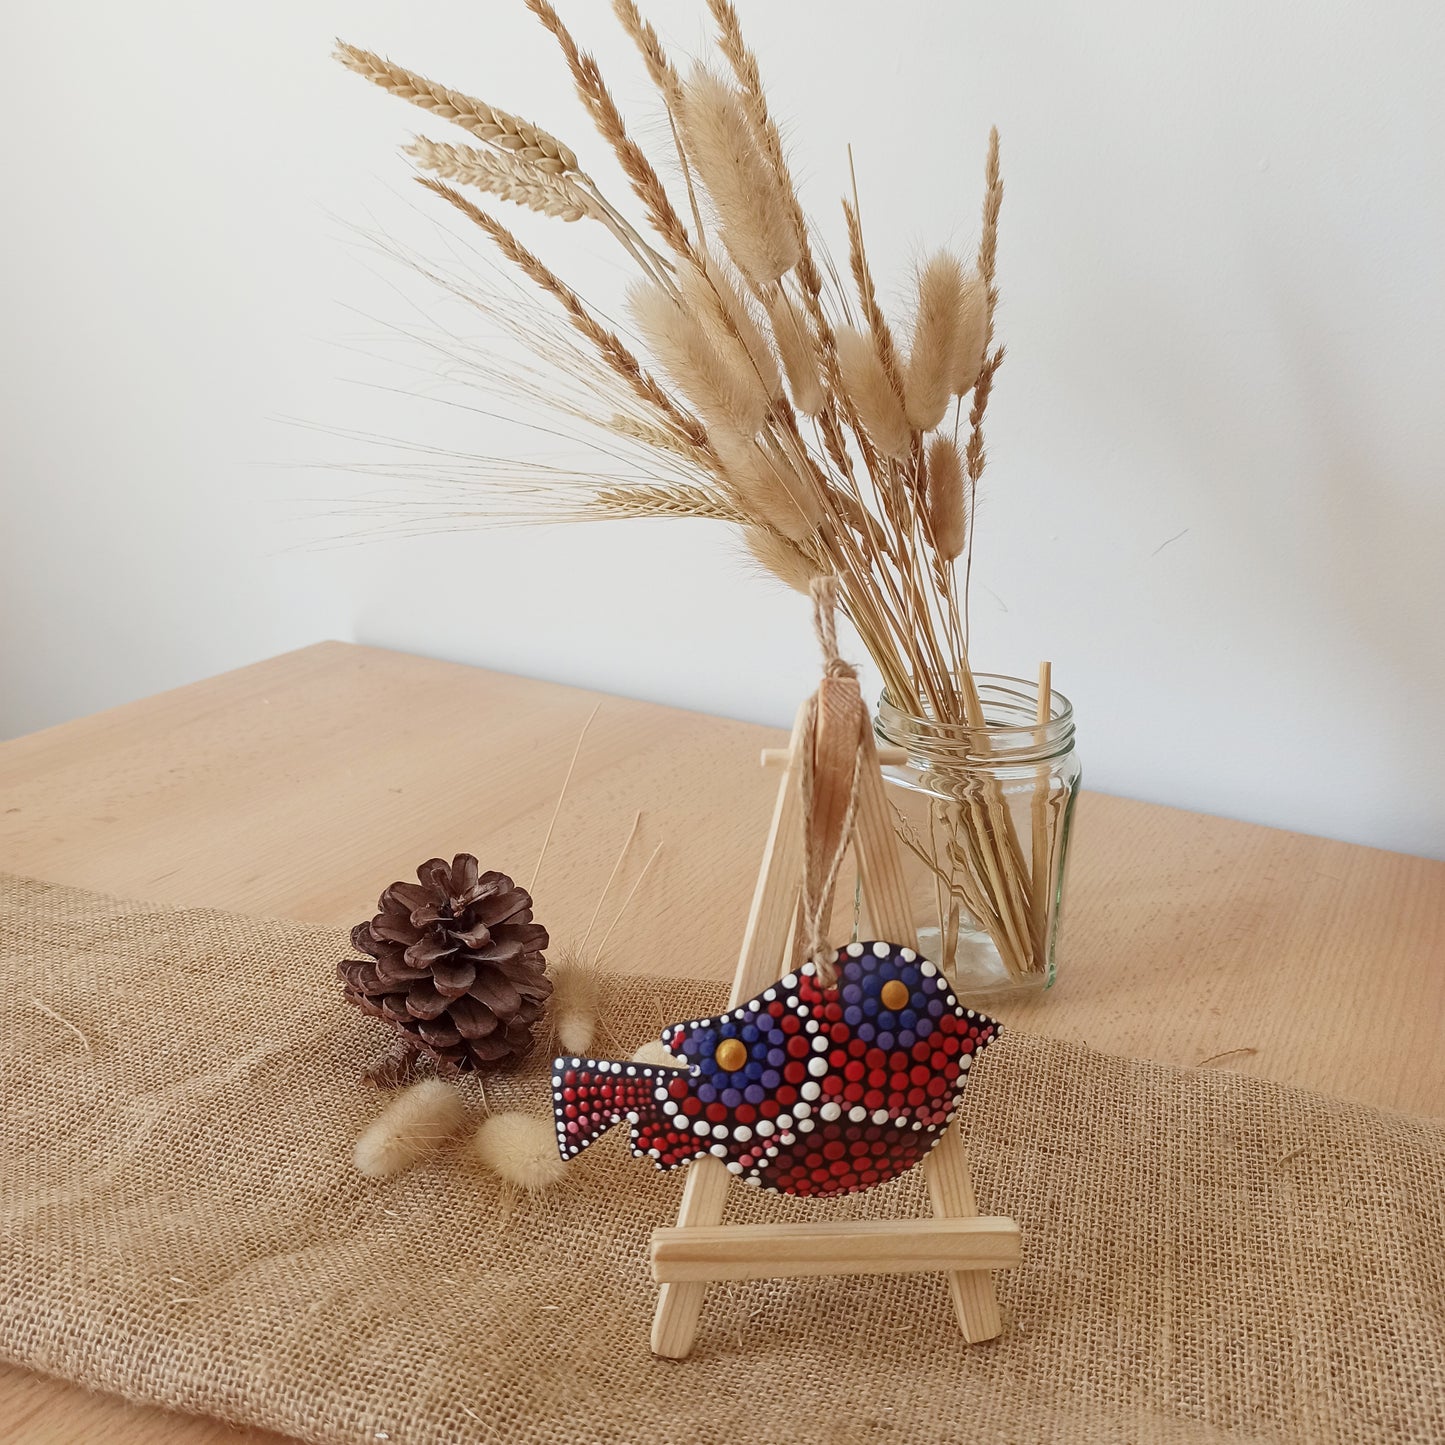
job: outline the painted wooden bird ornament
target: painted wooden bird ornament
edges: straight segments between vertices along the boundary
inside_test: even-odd
[[[572,1159],[614,1124],[627,1120],[633,1152],[666,1170],[711,1153],[747,1185],[789,1194],[819,1197],[856,1192],[886,1181],[914,1166],[935,1146],[952,1118],[975,1058],[999,1033],[998,1023],[961,1005],[936,967],[908,948],[873,941],[850,944],[836,952],[834,983],[824,988],[812,962],[725,1014],[670,1026],[661,1041],[680,1060],[677,1068],[569,1057],[554,1060],[552,1082],[558,1146],[564,1159]]]

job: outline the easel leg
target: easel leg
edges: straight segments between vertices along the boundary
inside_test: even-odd
[[[953,1125],[926,1159],[923,1166],[934,1214],[940,1217],[973,1217],[978,1213],[966,1151],[957,1130]],[[1002,1327],[991,1274],[984,1270],[952,1272],[948,1276],[951,1297],[962,1333],[970,1344],[995,1338],[1002,1332]]]
[[[664,1283],[660,1288],[651,1337],[652,1353],[666,1358],[683,1359],[691,1352],[708,1287],[706,1282]],[[731,1177],[719,1161],[707,1157],[690,1165],[678,1216],[678,1227],[697,1227],[714,1226],[721,1223]]]

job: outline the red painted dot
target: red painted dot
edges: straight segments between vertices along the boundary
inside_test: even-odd
[[[798,1089],[787,1084],[779,1086],[775,1092],[775,1096],[780,1104],[785,1108],[796,1102],[799,1096]]]
[[[775,1098],[766,1098],[758,1107],[762,1117],[771,1119],[777,1116],[781,1111],[781,1107]]]
[[[706,1113],[707,1119],[715,1123],[722,1123],[727,1117],[727,1107],[720,1102],[713,1102],[707,1106]]]
[[[851,1039],[848,1045],[848,1052],[850,1056],[861,1059],[867,1052],[867,1046],[865,1042],[860,1039]]]
[[[804,1035],[795,1034],[793,1037],[789,1038],[785,1047],[787,1054],[793,1058],[804,1058],[811,1050],[810,1040]]]
[[[884,1093],[876,1088],[866,1093],[863,1100],[864,1106],[871,1110],[882,1108],[886,1097]]]
[[[923,1104],[926,1099],[926,1093],[923,1087],[920,1086],[910,1089],[907,1098],[908,1103],[915,1108]]]
[[[856,1082],[862,1079],[866,1071],[862,1062],[855,1059],[848,1062],[844,1070],[845,1077],[851,1082]]]
[[[916,1065],[910,1070],[909,1075],[911,1082],[917,1085],[926,1085],[932,1075],[932,1071],[923,1065]]]
[[[747,1103],[743,1103],[738,1105],[734,1112],[737,1123],[750,1124],[757,1119],[757,1111],[753,1105]]]
[[[802,1024],[798,1016],[794,1014],[786,1014],[781,1018],[780,1027],[786,1034],[795,1034],[800,1031]]]
[[[783,1071],[784,1078],[794,1084],[800,1084],[807,1077],[805,1065],[801,1061],[793,1060],[786,1065]]]
[[[687,1097],[681,1102],[680,1109],[683,1114],[690,1116],[696,1116],[701,1113],[703,1107],[701,1101],[695,1097]]]
[[[928,1040],[920,1040],[912,1046],[911,1054],[913,1059],[922,1062],[928,1059],[932,1051],[932,1043]]]
[[[681,1077],[673,1080],[668,1084],[667,1091],[671,1098],[678,1099],[686,1097],[689,1091],[687,1081]]]
[[[933,1077],[926,1086],[926,1093],[935,1098],[941,1097],[947,1090],[948,1086],[946,1081],[941,1077]]]
[[[783,1014],[785,1010],[785,1005],[780,1001],[776,1000],[771,1002],[767,1006],[767,1011],[773,1018],[780,1018]]]
[[[840,1070],[845,1066],[848,1056],[844,1049],[835,1049],[828,1054],[828,1061],[831,1070],[836,1071]]]
[[[847,1161],[842,1159],[838,1159],[833,1161],[829,1168],[829,1172],[837,1177],[849,1174],[849,1165]]]

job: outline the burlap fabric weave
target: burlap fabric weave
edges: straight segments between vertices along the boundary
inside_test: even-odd
[[[206,911],[172,912],[0,877],[0,1356],[112,1392],[328,1442],[827,1442],[1435,1442],[1445,1437],[1445,1132],[1438,1123],[1382,1113],[1219,1071],[1185,1072],[1016,1035],[984,1056],[965,1102],[966,1127],[984,1211],[1013,1214],[1024,1228],[1023,1266],[997,1279],[1007,1328],[999,1342],[963,1347],[939,1276],[780,1281],[712,1289],[695,1355],[683,1364],[653,1360],[647,1342],[654,1295],[645,1264],[649,1231],[675,1213],[682,1176],[656,1176],[609,1137],[571,1166],[559,1192],[506,1213],[497,1186],[453,1155],[381,1184],[353,1172],[350,1147],[379,1102],[355,1077],[381,1036],[339,1000],[332,970],[345,939],[335,931]],[[621,1046],[718,1003],[718,986],[619,980],[606,1009]],[[922,1213],[921,1181],[911,1175],[852,1202],[809,1204],[737,1193],[732,1218]],[[491,1106],[547,1109],[541,1073],[489,1086]]]

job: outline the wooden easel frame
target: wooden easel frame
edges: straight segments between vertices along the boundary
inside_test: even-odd
[[[990,1270],[1015,1266],[1020,1256],[1019,1229],[1011,1219],[979,1217],[966,1152],[956,1128],[950,1128],[922,1163],[934,1218],[787,1225],[725,1226],[721,1225],[731,1174],[711,1156],[691,1163],[675,1227],[654,1230],[651,1250],[652,1276],[661,1286],[651,1337],[652,1352],[665,1358],[684,1359],[692,1349],[709,1281],[946,1270],[954,1309],[964,1338],[972,1344],[998,1336],[1001,1326]],[[825,681],[815,739],[807,725],[806,705],[795,726],[730,996],[729,1008],[754,996],[788,970],[799,900],[804,841],[800,769],[803,748],[820,745],[829,712]],[[889,806],[871,734],[865,728],[853,841],[865,904],[873,936],[907,946],[917,942]]]

